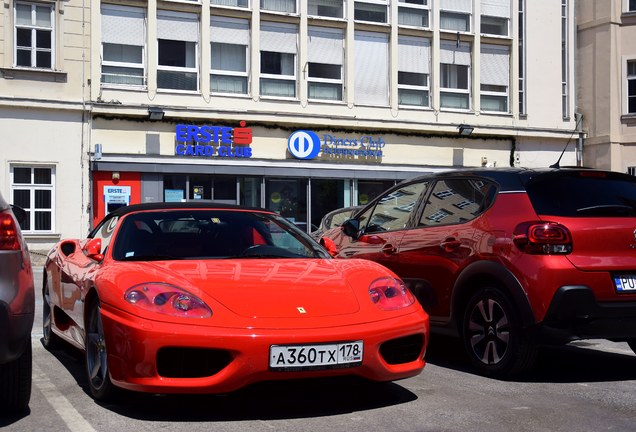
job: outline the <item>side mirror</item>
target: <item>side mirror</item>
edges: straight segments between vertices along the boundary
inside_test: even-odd
[[[11,207],[12,211],[16,218],[19,224],[22,225],[23,223],[26,219],[27,214],[25,210],[24,209],[20,207],[15,205],[11,205]]]
[[[348,236],[354,239],[358,239],[359,235],[360,228],[359,221],[356,219],[348,219],[341,225],[342,227],[343,232]]]
[[[101,252],[102,243],[101,238],[94,238],[89,241],[83,248],[88,258],[92,259],[96,261],[101,261],[104,259],[104,255]]]
[[[320,242],[320,243],[328,252],[332,257],[336,257],[338,253],[336,244],[335,243],[331,238],[325,237],[321,237]]]

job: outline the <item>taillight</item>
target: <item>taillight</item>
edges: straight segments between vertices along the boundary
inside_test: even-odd
[[[20,250],[21,248],[19,236],[19,231],[14,218],[10,212],[6,211],[4,212],[0,212],[0,250]]]
[[[530,254],[552,255],[559,254],[568,254],[572,252],[572,239],[569,230],[564,226],[558,223],[550,222],[535,221],[520,223],[515,229],[513,235],[513,242],[522,252]]]
[[[369,287],[369,294],[372,302],[382,310],[396,310],[409,306],[415,302],[415,298],[410,291],[401,280],[389,277],[385,277],[374,280]]]

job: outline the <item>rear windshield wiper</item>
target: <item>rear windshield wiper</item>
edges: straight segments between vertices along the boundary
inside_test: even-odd
[[[597,216],[633,216],[635,212],[633,207],[627,205],[613,204],[608,204],[606,205],[598,205],[580,208],[576,210],[578,214],[579,213],[587,214]]]

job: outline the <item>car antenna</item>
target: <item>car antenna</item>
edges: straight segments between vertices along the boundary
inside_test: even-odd
[[[566,150],[569,145],[572,138],[574,134],[578,129],[578,127],[581,121],[583,116],[581,115],[580,115],[576,124],[575,128],[572,132],[572,133],[567,142],[558,159],[555,163],[549,166],[549,168],[560,168],[560,161],[562,158]]]

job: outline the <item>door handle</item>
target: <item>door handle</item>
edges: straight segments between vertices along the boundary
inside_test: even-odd
[[[391,244],[385,244],[382,248],[381,250],[383,254],[387,255],[391,255],[396,253],[397,252],[397,248]]]
[[[461,246],[461,241],[458,240],[454,238],[448,238],[440,244],[440,247],[446,252],[451,252],[455,250]]]

